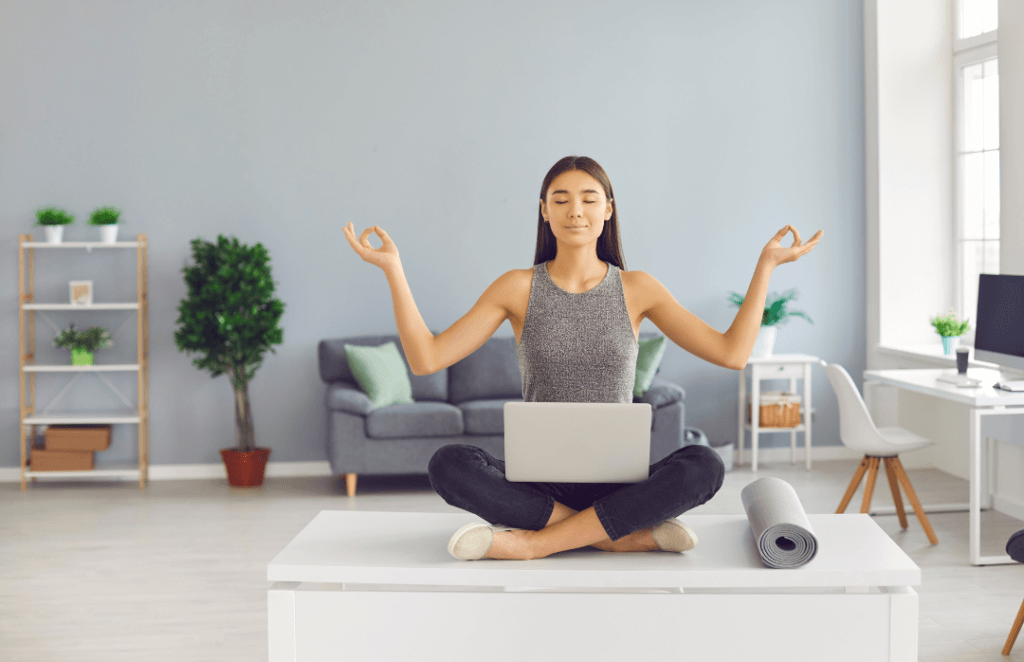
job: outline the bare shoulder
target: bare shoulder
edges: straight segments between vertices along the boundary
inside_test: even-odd
[[[512,269],[499,276],[486,291],[485,295],[492,303],[500,306],[513,316],[518,316],[524,298],[528,301],[529,293],[532,282],[533,269]]]
[[[666,288],[653,276],[643,271],[622,271],[621,276],[625,293],[635,304],[639,310],[642,317],[648,317],[652,308],[665,299],[666,295],[671,296]]]

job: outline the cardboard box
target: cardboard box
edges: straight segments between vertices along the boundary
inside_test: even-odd
[[[47,427],[45,434],[45,450],[50,451],[99,451],[109,449],[111,438],[111,425],[78,425],[72,426],[52,425]]]
[[[57,471],[80,470],[94,470],[94,453],[90,451],[56,451],[33,447],[30,456],[30,470],[35,471]]]

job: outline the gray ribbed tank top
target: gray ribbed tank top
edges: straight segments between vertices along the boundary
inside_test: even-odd
[[[546,262],[534,266],[529,304],[517,350],[518,361],[522,377],[522,396],[526,402],[583,402],[632,403],[638,347],[631,325],[625,301],[620,269],[609,262],[607,274],[600,284],[586,292],[572,293],[562,289],[550,278]]]

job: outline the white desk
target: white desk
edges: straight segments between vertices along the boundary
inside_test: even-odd
[[[977,565],[1016,563],[1008,555],[980,556],[980,531],[982,444],[981,427],[981,417],[993,415],[1003,416],[1024,414],[1024,393],[1013,393],[993,388],[996,382],[1020,378],[993,369],[968,368],[968,376],[981,379],[981,385],[973,388],[959,388],[952,384],[937,381],[936,377],[945,372],[952,372],[956,369],[909,369],[865,370],[863,374],[865,382],[872,381],[968,405],[970,409],[970,420],[968,446],[969,454],[969,554],[971,563]],[[987,461],[988,471],[986,505],[992,508],[991,469]],[[1012,443],[1024,445],[1024,439],[1009,439]],[[990,455],[991,444],[986,445]]]
[[[478,518],[466,513],[322,511],[268,564],[269,661],[288,662],[445,659],[454,662],[485,659],[495,662],[564,660],[659,659],[863,662],[867,660],[917,661],[918,597],[913,587],[921,584],[921,570],[867,514],[807,515],[819,544],[817,556],[799,569],[770,569],[762,563],[746,516],[689,516],[684,520],[698,532],[700,544],[689,553],[611,553],[585,547],[530,561],[456,560],[447,553],[447,542],[455,529]]]
[[[748,359],[746,368],[739,373],[739,407],[738,464],[743,464],[745,433],[746,429],[751,432],[751,447],[752,455],[751,470],[756,472],[758,467],[758,434],[786,432],[790,433],[791,462],[795,462],[796,438],[797,432],[804,432],[806,470],[811,470],[811,366],[820,362],[818,357],[799,354],[782,354],[769,357],[752,357]],[[767,379],[789,379],[790,385],[788,391],[795,393],[797,379],[803,379],[803,394],[801,404],[803,424],[787,428],[769,428],[759,427],[760,381]],[[751,423],[746,423],[746,380],[749,373],[751,380]]]

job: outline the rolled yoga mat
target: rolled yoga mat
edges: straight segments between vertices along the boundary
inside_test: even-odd
[[[817,551],[817,542],[806,514],[793,487],[783,480],[773,477],[764,477],[749,484],[742,490],[741,498],[760,554],[764,563],[773,568],[795,568],[803,565],[813,559]]]
[[[1024,562],[1024,529],[1021,529],[1010,536],[1006,546],[1006,552],[1012,559],[1018,562]]]

